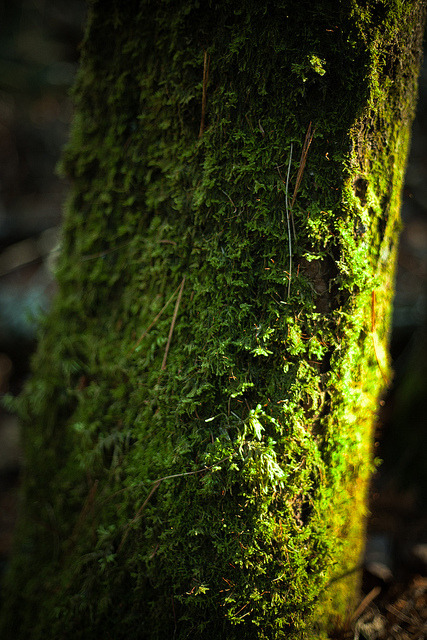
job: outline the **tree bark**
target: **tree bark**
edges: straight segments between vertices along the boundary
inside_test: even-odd
[[[288,2],[219,2],[127,0],[94,0],[91,7],[75,91],[76,116],[62,167],[74,182],[66,213],[58,272],[59,294],[45,323],[30,382],[19,403],[23,424],[26,464],[14,557],[3,586],[2,638],[29,639],[269,639],[322,638],[337,618],[352,611],[357,593],[364,529],[366,485],[372,468],[371,436],[379,396],[391,377],[387,349],[401,189],[414,106],[425,10],[425,0]]]

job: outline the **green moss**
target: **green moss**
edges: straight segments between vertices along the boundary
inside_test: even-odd
[[[414,100],[423,9],[420,2],[395,3],[378,16],[380,3],[304,3],[298,11],[286,3],[186,3],[93,2],[75,91],[77,114],[61,167],[75,182],[66,213],[58,278],[60,293],[45,324],[30,383],[20,403],[25,427],[27,466],[14,560],[4,588],[3,630],[15,627],[13,638],[201,638],[294,639],[313,636],[313,619],[320,638],[329,622],[352,606],[362,545],[366,485],[372,465],[370,443],[378,396],[390,374],[386,352],[400,191]],[[295,190],[302,148],[311,121],[314,133],[292,212],[296,236],[285,218]],[[200,133],[204,72],[207,90],[205,129]],[[408,28],[415,37],[407,48]]]

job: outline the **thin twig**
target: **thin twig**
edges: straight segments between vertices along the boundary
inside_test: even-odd
[[[185,282],[185,275],[181,283],[173,315],[167,342],[162,364],[161,367],[161,371],[166,370],[166,362],[169,349],[176,320],[181,299]]]
[[[378,347],[375,333],[371,333],[376,361],[382,377],[387,387],[390,386],[390,381],[384,372],[383,368],[380,361],[378,353]]]
[[[174,298],[178,291],[181,286],[181,283],[175,290],[163,307],[154,319],[149,326],[140,337],[130,351],[133,352],[149,332],[159,319]]]
[[[308,151],[312,141],[315,131],[316,130],[312,130],[312,126],[311,122],[310,122],[307,130],[301,154],[300,160],[300,164],[299,169],[297,175],[296,182],[290,208],[291,212],[292,211],[302,178],[306,163]]]
[[[130,528],[132,524],[138,520],[141,514],[145,507],[148,503],[152,496],[158,488],[163,480],[171,479],[181,477],[198,474],[200,473],[209,471],[220,464],[230,459],[232,455],[226,457],[215,463],[209,467],[205,467],[194,471],[175,474],[163,477],[155,480],[153,485],[148,495],[141,506],[138,510],[135,515],[132,519],[127,525],[118,549],[120,551],[129,533]]]
[[[371,331],[373,334],[375,330],[376,318],[376,295],[375,291],[372,291],[371,298]]]
[[[71,535],[68,542],[70,548],[73,546],[79,534],[83,524],[86,519],[88,515],[93,509],[95,501],[95,497],[97,492],[98,486],[98,480],[95,480],[89,491]]]
[[[83,255],[80,259],[80,261],[86,261],[95,259],[100,258],[120,250],[121,249],[131,244],[132,240],[126,242],[121,244],[116,247],[99,252],[98,253],[90,254]]]
[[[144,502],[138,510],[134,517],[128,524],[122,537],[120,544],[118,548],[119,553],[129,533],[130,528],[133,523],[137,520],[148,502],[159,486],[161,482],[161,479],[155,483],[147,497]]]
[[[154,481],[155,483],[160,482],[164,480],[192,475],[198,474],[204,472],[206,472],[212,469],[216,466],[230,459],[236,454],[232,454],[228,456],[215,463],[209,467],[205,467],[194,471],[189,472],[185,472],[171,475],[160,478]]]
[[[237,209],[236,205],[235,204],[229,195],[222,189],[220,189],[227,197],[234,208],[234,212],[232,213],[236,213]]]
[[[415,627],[417,631],[425,629],[425,626],[422,620],[417,620],[407,615],[403,612],[398,609],[393,605],[386,605],[386,610],[399,619],[403,621],[411,624]]]
[[[375,586],[363,599],[352,615],[350,619],[350,623],[356,621],[374,599],[378,596],[381,591],[381,587]]]
[[[23,262],[12,267],[1,271],[0,274],[0,278],[1,278],[17,271],[26,267],[35,265],[42,262],[50,254],[46,253],[47,254],[40,255],[30,260]]]
[[[291,240],[290,219],[290,215],[288,197],[288,192],[290,172],[291,167],[293,146],[291,142],[290,151],[288,165],[287,175],[285,189],[285,203],[287,223],[288,238],[289,256],[289,270],[288,293],[288,299],[290,295],[290,291],[292,272],[292,244]]]
[[[379,370],[384,381],[387,386],[390,386],[390,381],[384,371],[379,358],[378,351],[378,347],[376,337],[375,326],[376,298],[375,291],[372,291],[371,304],[371,333],[374,351],[375,356]]]
[[[194,471],[181,473],[163,477],[155,480],[152,482],[155,484],[162,482],[164,480],[198,474],[204,472],[210,471],[212,469],[216,466],[232,458],[236,454],[231,454],[210,466],[199,469]],[[134,485],[127,486],[109,495],[104,501],[108,501],[112,498],[125,492],[140,487],[138,486],[143,486],[146,482],[141,482]],[[149,498],[152,494],[151,492]]]
[[[199,133],[198,137],[201,138],[204,132],[205,124],[206,103],[207,95],[207,88],[209,73],[209,68],[210,58],[208,54],[206,49],[204,52],[203,84],[202,93],[202,102],[201,119]]]

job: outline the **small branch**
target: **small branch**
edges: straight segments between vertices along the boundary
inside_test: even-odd
[[[381,591],[381,587],[375,586],[363,599],[355,611],[352,615],[350,619],[350,623],[355,622],[370,604],[379,594]]]
[[[293,145],[291,142],[290,148],[290,152],[289,156],[287,173],[286,182],[284,181],[280,171],[280,167],[278,165],[277,168],[278,172],[283,184],[285,185],[285,206],[287,222],[288,241],[289,253],[289,271],[288,294],[288,298],[290,294],[290,290],[292,271],[292,246],[290,224],[290,213],[288,193],[290,173],[292,159]],[[294,237],[295,235],[295,228],[294,230]]]
[[[399,619],[405,622],[412,624],[416,629],[416,631],[423,631],[426,627],[426,625],[423,625],[423,621],[412,618],[392,605],[386,605],[386,610]]]
[[[299,169],[297,175],[295,187],[290,207],[291,212],[292,211],[302,178],[304,171],[306,163],[308,151],[312,141],[315,132],[312,128],[311,122],[310,122],[307,130],[301,154],[300,160],[300,164]]]
[[[121,541],[117,550],[119,553],[129,533],[130,528],[133,523],[137,520],[148,502],[159,486],[161,482],[161,479],[155,483],[144,502],[138,510],[134,517],[128,524],[122,537]]]
[[[375,334],[373,332],[372,334],[372,338],[375,356],[381,375],[387,387],[391,386],[390,385],[390,381],[384,372],[378,355],[378,348]]]
[[[149,332],[159,319],[175,296],[181,286],[180,284],[175,290],[163,307],[145,331],[140,337],[130,351],[133,352]]]
[[[234,454],[228,456],[215,463],[209,467],[205,467],[194,471],[175,474],[163,477],[154,481],[155,483],[159,483],[164,480],[192,475],[198,474],[204,472],[206,472],[212,469],[216,466],[230,459]]]
[[[375,291],[372,291],[371,298],[371,331],[373,334],[375,330],[376,316],[376,295]]]
[[[68,550],[70,550],[74,544],[81,530],[83,524],[90,513],[93,510],[95,502],[95,497],[97,492],[98,486],[98,480],[95,480],[89,491],[71,535],[68,541]]]
[[[201,119],[199,132],[198,137],[201,138],[204,132],[205,124],[206,103],[207,97],[207,88],[209,73],[209,68],[210,58],[208,54],[206,49],[204,52],[203,84],[202,95],[202,102]]]
[[[390,381],[386,375],[381,364],[378,353],[378,347],[377,343],[375,330],[376,318],[376,296],[375,291],[372,291],[371,302],[371,333],[374,351],[375,356],[377,363],[379,369],[382,377],[387,387],[390,386]]]
[[[293,146],[291,142],[286,183],[285,202],[287,221],[288,240],[289,250],[289,270],[288,293],[288,299],[290,295],[291,280],[292,274],[292,246],[291,242],[290,219],[290,212],[288,204],[288,193],[289,181],[291,165],[292,158]],[[295,236],[295,229],[294,234]]]
[[[193,475],[209,471],[218,465],[230,459],[232,455],[226,457],[215,463],[209,467],[207,467],[193,471],[170,475],[155,480],[153,485],[148,495],[141,506],[138,510],[135,515],[132,519],[127,525],[118,549],[118,553],[120,551],[129,533],[130,528],[132,524],[138,520],[141,514],[145,507],[148,503],[152,496],[158,488],[163,480],[171,479],[186,476]]]
[[[181,299],[185,282],[185,276],[181,283],[175,307],[167,342],[162,364],[161,367],[161,371],[164,371],[166,368],[166,362],[169,349],[176,320]]]
[[[234,208],[234,212],[232,213],[236,213],[237,209],[236,205],[235,204],[229,195],[222,189],[220,189],[226,196],[227,197]]]
[[[119,246],[99,252],[93,254],[89,254],[83,255],[80,259],[81,262],[95,259],[103,257],[110,254],[118,251],[132,243],[132,240],[121,244]]]

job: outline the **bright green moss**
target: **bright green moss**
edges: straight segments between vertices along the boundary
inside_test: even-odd
[[[378,396],[390,374],[386,352],[400,191],[414,100],[423,8],[417,1],[382,9],[379,3],[303,3],[296,12],[293,3],[157,3],[93,2],[75,94],[77,109],[71,141],[64,154],[63,169],[74,181],[63,230],[63,250],[58,272],[60,290],[34,361],[34,375],[21,402],[27,445],[27,468],[15,556],[5,587],[3,630],[15,625],[14,638],[109,638],[294,639],[324,635],[328,623],[353,605],[362,546],[366,483],[372,466],[370,443]],[[296,236],[285,215],[295,191],[302,146],[311,122],[313,138],[292,212]],[[201,134],[203,79],[208,64],[206,115]],[[406,47],[406,28],[417,37]]]

